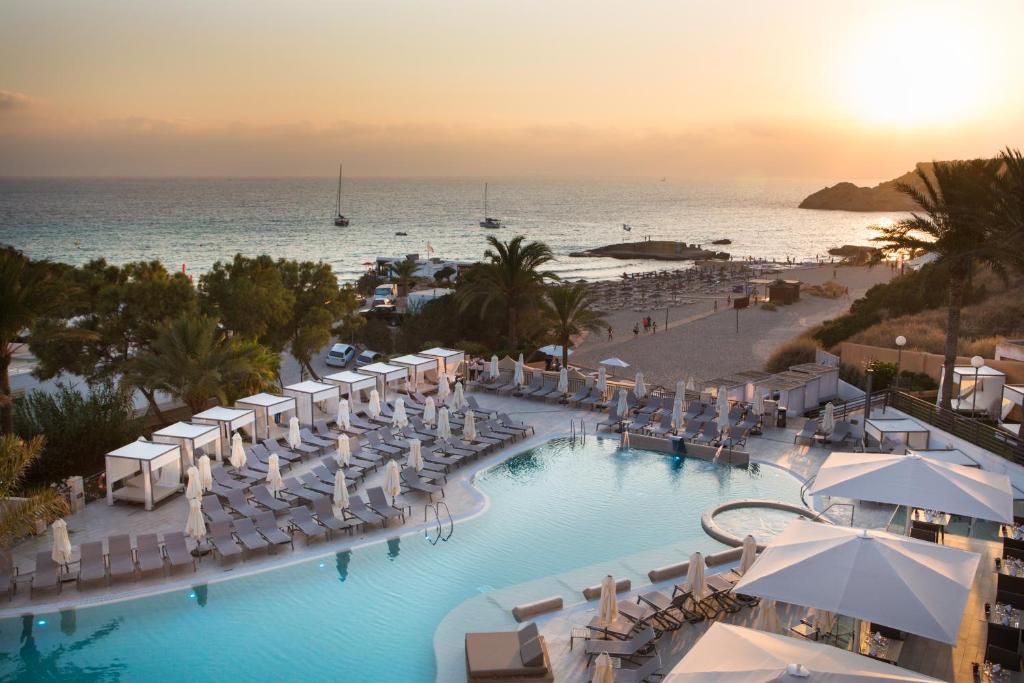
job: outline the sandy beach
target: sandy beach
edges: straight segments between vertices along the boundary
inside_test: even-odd
[[[849,297],[826,299],[802,292],[800,302],[771,311],[756,306],[739,311],[739,333],[736,332],[736,312],[728,305],[729,282],[721,282],[714,292],[679,293],[680,305],[668,307],[668,328],[665,327],[666,308],[644,308],[639,295],[629,307],[608,312],[607,318],[613,329],[613,339],[609,341],[606,334],[593,334],[581,342],[572,358],[572,363],[595,368],[600,360],[613,356],[618,357],[644,372],[648,382],[669,386],[692,375],[698,380],[706,380],[740,371],[762,368],[766,360],[777,347],[810,327],[847,311],[852,301],[861,296],[872,286],[892,279],[894,271],[885,265],[873,268],[825,265],[785,270],[777,276],[786,279],[797,279],[809,286],[835,280],[849,288]],[[645,316],[650,316],[658,322],[657,332],[633,334],[633,326]],[[666,284],[651,280],[645,296],[653,298],[658,288],[665,289]]]

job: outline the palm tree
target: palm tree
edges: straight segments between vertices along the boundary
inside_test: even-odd
[[[1003,242],[1010,254],[1014,256],[1014,265],[1020,270],[1024,271],[1024,156],[1020,151],[1008,147],[1000,155],[1002,169],[995,187],[995,200],[999,239]]]
[[[67,512],[67,502],[53,489],[45,488],[28,491],[21,490],[26,472],[34,461],[40,457],[45,441],[44,437],[37,436],[27,441],[13,434],[0,434],[0,512],[0,545],[9,546],[12,541],[35,531],[37,520],[42,519],[47,523]]]
[[[923,215],[917,213],[890,226],[874,226],[880,234],[872,239],[882,244],[882,252],[920,251],[937,255],[935,266],[945,268],[948,274],[948,308],[944,357],[944,376],[948,379],[942,384],[941,406],[948,409],[951,401],[952,385],[951,379],[955,367],[964,290],[976,265],[987,264],[998,274],[1003,275],[1009,254],[1007,248],[993,237],[992,193],[1000,165],[998,160],[934,162],[932,169],[933,178],[920,167],[917,171],[919,187],[900,183],[898,189],[912,198],[923,210]]]
[[[399,297],[403,297],[407,295],[409,290],[409,286],[414,280],[414,274],[418,268],[418,264],[412,260],[407,259],[405,260],[393,263],[390,267],[392,273],[396,279]]]
[[[557,280],[556,275],[540,271],[539,267],[553,260],[553,255],[548,245],[542,242],[523,243],[526,237],[519,235],[506,242],[502,242],[493,236],[488,236],[487,241],[490,246],[484,253],[486,261],[478,266],[457,293],[460,311],[463,312],[472,305],[480,305],[482,312],[498,301],[505,305],[509,346],[516,347],[518,342],[519,314],[531,301],[536,301],[546,280]]]
[[[546,316],[549,320],[554,337],[562,348],[562,366],[567,368],[570,342],[572,338],[586,331],[596,332],[606,329],[607,322],[601,313],[593,309],[589,291],[584,284],[578,283],[565,286],[552,286],[547,288],[545,295]]]
[[[162,325],[150,349],[140,352],[130,363],[129,381],[137,386],[142,385],[162,391],[184,402],[194,414],[206,408],[211,398],[215,398],[224,405],[233,398],[262,389],[272,382],[277,372],[279,357],[265,347],[251,340],[242,341],[229,339],[219,327],[216,319],[194,314],[186,314]]]

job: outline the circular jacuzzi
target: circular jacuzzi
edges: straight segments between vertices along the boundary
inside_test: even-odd
[[[705,532],[714,539],[731,546],[737,547],[742,545],[742,539],[749,534],[753,535],[759,545],[765,545],[791,522],[798,517],[817,519],[817,513],[804,507],[776,500],[743,499],[730,501],[711,507],[702,514],[701,523]]]

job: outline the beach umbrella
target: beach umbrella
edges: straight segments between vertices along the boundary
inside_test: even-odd
[[[803,521],[798,519],[787,526],[760,554],[757,560],[735,586],[734,592],[823,610],[891,627],[950,644],[957,642],[961,621],[980,561],[980,555],[955,548],[890,533]]]
[[[593,672],[592,674],[591,683],[614,683],[614,669],[612,661],[610,657],[607,653],[601,653],[594,661],[592,668]]]
[[[280,472],[279,457],[276,453],[271,453],[268,458],[268,470],[266,478],[266,485],[271,494],[276,497],[283,487],[283,480]]]
[[[743,540],[742,547],[742,551],[737,572],[741,575],[746,574],[749,569],[753,564],[757,556],[757,544],[753,535],[748,534]]]
[[[200,473],[198,467],[192,466],[187,469],[187,484],[185,494],[187,499],[202,497],[203,489]]]
[[[460,411],[464,409],[466,405],[468,405],[465,399],[464,390],[463,386],[461,382],[456,382],[452,402],[453,406],[456,411]]]
[[[829,401],[825,407],[822,415],[821,428],[822,432],[827,436],[833,432],[835,428],[834,405]]]
[[[616,410],[616,415],[621,418],[627,414],[628,410],[626,389],[620,388],[618,392],[618,396]]]
[[[213,483],[211,464],[210,457],[204,454],[198,460],[198,467],[202,484],[204,490],[211,490]]]
[[[690,586],[694,601],[699,603],[705,596],[706,590],[704,565],[705,563],[703,556],[700,552],[695,552],[690,555],[687,576],[687,580]]]
[[[185,528],[185,535],[200,543],[206,536],[206,525],[203,517],[200,498],[194,498],[189,501],[189,511]]]
[[[682,395],[678,394],[677,395],[673,403],[671,427],[675,430],[683,429],[683,402]]]
[[[343,467],[350,465],[351,455],[351,449],[349,437],[343,434],[338,436],[335,458],[339,465]]]
[[[614,579],[611,575],[607,575],[601,582],[600,598],[598,608],[598,617],[600,622],[603,626],[607,627],[617,621],[619,615],[617,604],[616,584]]]
[[[400,472],[396,460],[390,460],[386,466],[384,486],[383,486],[385,493],[393,498],[398,496],[401,492],[400,481],[401,483]]]
[[[447,407],[441,407],[438,412],[438,418],[437,433],[439,438],[447,439],[451,437],[451,430],[449,418],[449,412]]]
[[[567,369],[563,367],[559,372],[559,377],[557,387],[557,391],[563,395],[568,393],[568,376]]]
[[[831,645],[716,621],[662,680],[666,683],[797,683],[802,680],[811,683],[938,683],[936,679]]]
[[[676,398],[685,398],[685,383],[682,379],[676,382],[675,393]]]
[[[301,443],[301,439],[300,426],[298,418],[293,416],[289,421],[288,443],[291,448],[297,448]]]
[[[1013,524],[1013,496],[1010,481],[1006,475],[929,458],[916,454],[905,455],[885,453],[832,453],[819,469],[810,491],[811,495],[823,495],[922,508],[1009,524]]]
[[[467,411],[463,431],[464,438],[469,441],[476,441],[477,435],[475,424],[475,416],[473,411]]]
[[[445,403],[450,395],[450,388],[448,378],[446,374],[439,374],[438,380],[437,399],[438,403]]]
[[[644,398],[647,394],[643,373],[638,371],[635,376],[635,393],[638,399]]]
[[[336,420],[336,422],[343,430],[347,431],[351,429],[351,420],[349,403],[347,399],[340,399],[338,405]]]
[[[692,375],[689,375],[687,381],[686,386],[686,390],[690,392],[696,392],[696,386],[694,378]]]
[[[405,403],[402,398],[397,398],[395,401],[394,410],[392,420],[392,427],[397,428],[403,428],[409,424],[408,418],[406,412]]]
[[[349,507],[349,494],[344,476],[340,473],[335,478],[332,499],[334,509],[334,513],[337,518],[343,519],[343,511]]]
[[[422,415],[422,421],[428,425],[433,425],[436,423],[437,415],[436,404],[433,397],[427,397]]]
[[[372,389],[370,393],[368,408],[369,413],[372,418],[380,417],[381,412],[381,404],[380,395],[377,389]]]
[[[598,377],[596,386],[599,391],[603,394],[607,389],[607,375],[605,366],[600,366],[598,373]]]
[[[765,397],[763,393],[759,391],[751,407],[752,414],[759,417],[764,414],[764,401]]]
[[[521,353],[516,362],[514,372],[513,383],[517,386],[523,386],[525,383],[524,379],[523,360],[523,355]]]
[[[62,565],[67,565],[71,560],[72,548],[65,520],[60,518],[51,523],[52,539],[52,544],[51,557],[55,563]]]
[[[421,441],[418,439],[409,439],[409,445],[410,449],[407,464],[411,468],[417,472],[422,469],[423,465]]]
[[[599,362],[599,366],[608,367],[614,377],[615,368],[622,369],[629,368],[630,364],[623,360],[616,357],[610,357]]]
[[[729,417],[728,419],[729,407],[727,393],[725,387],[719,387],[716,401],[717,421],[717,425],[720,431],[725,431],[729,426]]]
[[[236,469],[240,469],[246,464],[246,458],[241,437],[236,431],[232,437],[230,461],[231,465]]]
[[[496,379],[499,375],[498,358],[496,355],[492,355],[490,360],[489,371],[489,377],[492,379]]]

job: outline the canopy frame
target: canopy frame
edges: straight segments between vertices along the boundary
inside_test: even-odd
[[[282,396],[266,393],[260,393],[235,401],[235,408],[246,410],[252,410],[255,414],[255,433],[257,438],[271,438],[271,424],[276,423],[275,416],[284,414],[286,418],[295,415],[297,408],[296,399],[290,396]]]
[[[221,433],[221,454],[230,452],[232,434],[237,431],[242,431],[251,425],[252,437],[255,443],[256,436],[255,429],[255,412],[251,410],[244,410],[218,406],[192,416],[192,421],[199,424],[213,424],[219,426]]]
[[[220,462],[222,457],[220,436],[220,432],[217,426],[206,424],[194,424],[187,422],[178,422],[151,433],[151,440],[159,443],[176,444],[181,447],[181,462],[182,472],[186,470],[195,463],[195,450],[212,443],[214,460]]]
[[[154,504],[180,491],[181,475],[181,447],[176,444],[137,440],[106,454],[105,470],[108,505],[113,505],[116,499],[131,502],[142,502],[147,511],[154,509]],[[121,487],[114,486],[120,482],[139,479],[142,489],[133,482]],[[164,476],[165,469],[168,476]]]
[[[296,402],[296,415],[301,425],[312,426],[317,414],[317,404],[325,404],[321,411],[331,419],[336,413],[340,396],[340,388],[334,384],[308,380],[284,387],[283,392],[286,396],[294,398]]]

